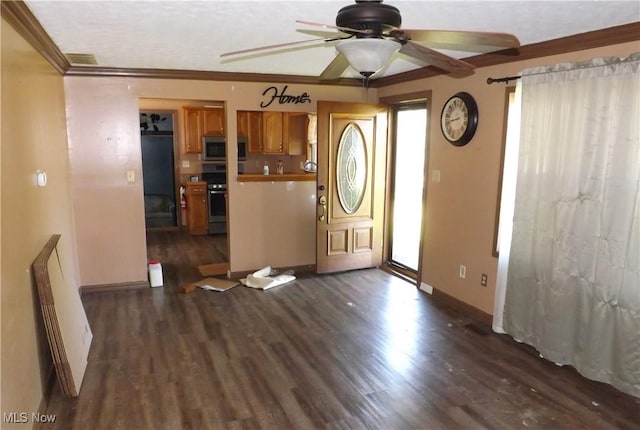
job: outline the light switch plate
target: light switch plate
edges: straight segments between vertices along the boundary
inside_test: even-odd
[[[45,187],[47,183],[47,176],[46,172],[41,171],[37,171],[36,176],[36,183],[38,187]]]
[[[133,170],[128,170],[126,174],[126,178],[128,183],[134,183],[135,181],[135,171]]]

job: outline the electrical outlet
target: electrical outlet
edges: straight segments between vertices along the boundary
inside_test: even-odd
[[[464,265],[460,265],[459,268],[459,277],[464,279],[465,277],[466,279],[466,266]]]
[[[486,287],[487,285],[488,278],[487,274],[484,274],[484,272],[481,276],[481,286],[482,286]]]

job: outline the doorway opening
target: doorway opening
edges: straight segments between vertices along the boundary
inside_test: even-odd
[[[175,229],[178,225],[178,217],[176,207],[174,136],[174,113],[162,112],[140,111],[141,150],[145,217],[146,229]]]
[[[426,101],[392,106],[393,118],[393,138],[391,168],[391,180],[388,264],[394,270],[405,276],[417,281],[418,272],[420,267],[421,244],[423,217],[424,176],[426,161],[426,139],[428,114]]]
[[[204,234],[194,235],[189,232],[189,208],[186,203],[186,189],[188,184],[196,181],[203,186],[206,194],[201,197],[205,200],[204,211],[201,205],[197,214],[207,226],[209,220],[208,205],[208,184],[204,185],[208,165],[213,163],[202,160],[202,152],[187,152],[187,148],[196,142],[190,134],[195,126],[196,135],[200,131],[197,120],[190,122],[194,111],[214,109],[220,110],[223,106],[222,102],[206,100],[139,98],[138,103],[138,113],[140,117],[140,125],[142,152],[143,189],[145,205],[147,259],[160,261],[164,267],[171,267],[177,270],[188,267],[192,270],[202,265],[229,262],[228,234]],[[162,171],[164,186],[161,192],[149,188],[149,179],[153,179],[154,175],[147,170],[149,158],[145,147],[145,140],[154,136],[164,138],[166,144]],[[148,201],[159,199],[149,198],[149,194],[160,194],[163,201],[167,195],[169,200],[169,207],[162,205],[161,214],[147,211]],[[153,216],[165,219],[161,222],[153,219]],[[150,117],[155,113],[160,117]],[[171,157],[167,156],[171,148]],[[227,163],[213,162],[221,165]],[[201,136],[196,139],[201,142]],[[226,177],[226,173],[220,176]]]

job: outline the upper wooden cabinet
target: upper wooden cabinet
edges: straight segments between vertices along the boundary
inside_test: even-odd
[[[203,120],[203,136],[223,136],[225,135],[224,131],[225,113],[224,109],[220,108],[210,108],[202,110]]]
[[[247,137],[248,143],[248,153],[255,154],[296,155],[304,155],[306,150],[307,130],[308,122],[306,113],[302,112],[238,111],[238,136]],[[245,130],[245,121],[247,125]]]
[[[184,108],[185,136],[185,153],[202,153],[202,136],[224,136],[225,110],[221,108],[185,107]]]
[[[248,152],[252,154],[258,153],[262,153],[263,147],[263,139],[262,112],[247,111],[248,123],[248,130],[247,134],[248,148]]]
[[[302,155],[306,154],[306,149],[308,133],[308,115],[305,113],[297,113],[290,112],[285,113],[284,132],[285,134],[284,139],[287,145],[287,154],[292,155]]]
[[[283,137],[284,115],[280,112],[263,112],[262,120],[263,126],[263,148],[262,152],[265,154],[285,154],[286,150]]]
[[[237,111],[237,137],[249,137],[249,111]]]
[[[185,153],[202,153],[202,131],[200,108],[186,108],[185,106],[184,111],[185,137]]]

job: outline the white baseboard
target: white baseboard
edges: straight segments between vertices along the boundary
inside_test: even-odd
[[[421,281],[419,289],[431,295],[433,294],[433,287]]]

